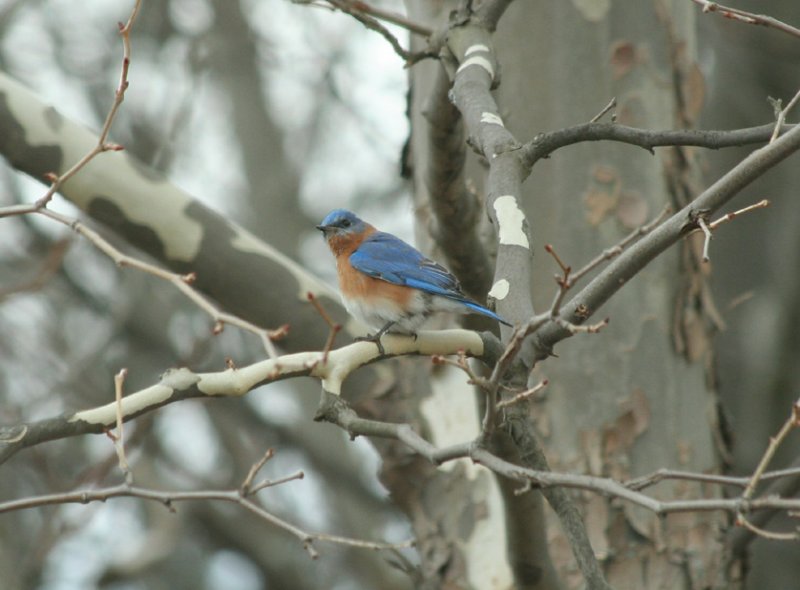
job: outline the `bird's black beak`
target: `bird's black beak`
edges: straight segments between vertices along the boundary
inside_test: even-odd
[[[316,228],[325,234],[326,234],[327,230],[329,229],[328,226],[321,225],[317,225]]]

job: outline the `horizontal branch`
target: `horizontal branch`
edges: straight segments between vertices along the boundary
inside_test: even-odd
[[[51,505],[76,504],[87,504],[95,502],[105,502],[112,498],[129,497],[158,502],[164,505],[167,509],[172,510],[175,503],[189,501],[222,501],[236,504],[247,510],[263,521],[286,531],[298,539],[311,557],[315,558],[319,556],[313,544],[316,540],[376,550],[393,550],[414,545],[412,540],[399,543],[374,542],[324,533],[309,532],[277,516],[263,508],[254,498],[257,493],[266,488],[284,484],[304,477],[304,473],[299,471],[275,480],[262,480],[254,483],[253,478],[273,454],[271,448],[264,457],[251,468],[250,472],[239,489],[183,491],[162,491],[127,484],[127,483],[98,489],[41,495],[0,503],[0,514]]]
[[[315,419],[332,423],[346,430],[351,437],[366,436],[396,439],[436,465],[457,459],[469,459],[504,477],[521,482],[527,487],[550,487],[557,486],[588,491],[605,496],[618,498],[646,509],[659,516],[680,512],[721,511],[733,513],[746,513],[767,509],[800,510],[800,498],[784,498],[769,496],[754,499],[734,498],[706,498],[664,501],[656,499],[635,489],[630,485],[609,478],[571,473],[562,473],[532,469],[513,464],[493,454],[476,441],[470,441],[439,449],[419,435],[410,425],[385,422],[360,418],[344,399],[325,391]],[[715,481],[711,476],[695,474],[685,477],[675,471],[671,476],[688,480],[695,479],[695,475],[701,476],[703,481],[711,483],[732,483],[728,481]]]
[[[309,376],[319,378],[328,392],[340,393],[343,381],[355,370],[380,358],[376,346],[370,342],[357,342],[329,352],[302,352],[265,360],[240,368],[232,367],[220,372],[196,373],[187,368],[172,369],[164,373],[158,383],[123,397],[119,405],[114,401],[102,406],[39,421],[0,427],[0,465],[19,450],[44,442],[78,435],[104,432],[117,425],[118,409],[123,420],[127,421],[168,404],[189,398],[231,396],[241,396],[261,385],[294,377]],[[421,331],[416,338],[387,334],[382,339],[385,356],[449,354],[463,353],[474,358],[482,358],[494,348],[491,335],[456,329],[437,331]]]
[[[524,162],[530,167],[540,159],[547,157],[559,148],[587,141],[615,141],[641,147],[652,153],[655,147],[682,146],[693,146],[714,149],[749,145],[769,142],[776,126],[772,123],[759,126],[728,131],[722,130],[650,130],[603,122],[590,122],[550,132],[541,133],[522,147]],[[795,125],[783,125],[780,130],[785,133]]]

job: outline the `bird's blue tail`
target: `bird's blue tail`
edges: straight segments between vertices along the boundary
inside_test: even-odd
[[[491,318],[503,324],[508,326],[513,327],[513,324],[512,324],[494,312],[486,308],[475,302],[468,300],[463,300],[464,305],[476,312]]]

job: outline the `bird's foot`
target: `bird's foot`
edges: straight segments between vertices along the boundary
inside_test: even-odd
[[[377,347],[380,355],[385,355],[385,350],[380,340],[383,334],[381,331],[377,332],[377,333],[370,335],[355,337],[353,341],[360,342],[373,342]]]
[[[375,343],[378,349],[379,355],[384,355],[385,351],[383,346],[380,340],[383,335],[394,325],[395,321],[391,321],[387,323],[379,330],[373,335],[369,335],[355,338],[356,341],[367,341]]]

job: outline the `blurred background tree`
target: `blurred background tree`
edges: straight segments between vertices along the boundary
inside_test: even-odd
[[[235,487],[268,446],[278,449],[267,476],[303,468],[306,478],[262,493],[267,509],[306,528],[359,538],[399,541],[415,535],[419,549],[392,554],[328,544],[314,563],[291,536],[233,507],[210,502],[181,505],[176,512],[130,499],[100,505],[53,507],[0,515],[0,577],[7,588],[272,588],[549,587],[523,583],[530,544],[544,541],[565,588],[583,584],[557,519],[535,533],[538,492],[516,499],[514,487],[465,462],[435,469],[394,443],[350,441],[339,429],[312,424],[319,384],[291,379],[239,399],[179,402],[140,417],[128,427],[128,448],[137,484],[176,489]],[[449,100],[439,61],[425,60],[407,70],[386,41],[345,14],[281,1],[145,0],[134,30],[129,92],[111,133],[114,142],[205,204],[331,283],[333,264],[313,226],[329,209],[345,205],[384,229],[416,242],[458,271],[444,223],[430,206],[431,175],[430,112]],[[659,259],[600,311],[613,322],[602,335],[574,338],[538,370],[550,379],[549,394],[529,411],[554,469],[626,479],[664,467],[749,474],[797,394],[795,320],[798,204],[789,197],[800,170],[789,162],[737,198],[738,206],[769,196],[775,205],[720,231],[712,246],[713,273],[698,260],[700,243],[689,239]],[[615,95],[617,122],[649,129],[749,127],[773,120],[767,96],[789,100],[800,86],[800,40],[701,13],[691,1],[512,3],[494,36],[502,77],[496,94],[506,124],[519,140],[589,120]],[[68,230],[32,216],[2,219],[0,281],[0,419],[6,425],[106,403],[113,398],[113,375],[123,366],[130,370],[126,391],[147,386],[171,366],[220,371],[230,357],[240,366],[264,357],[258,339],[230,328],[214,337],[209,318],[165,283],[115,264]],[[709,152],[693,148],[659,148],[654,157],[633,146],[583,142],[537,164],[521,195],[537,254],[550,242],[569,264],[579,265],[656,215],[666,203],[678,209],[754,147]],[[129,7],[99,0],[81,3],[7,1],[0,5],[0,70],[23,82],[68,118],[98,130],[107,113],[119,73],[120,49],[113,23],[126,20]],[[661,520],[641,510],[584,493],[573,495],[582,507],[595,551],[614,587],[708,587],[718,582],[728,516],[687,514]],[[436,444],[465,441],[477,431],[479,415],[460,374],[419,359],[399,359],[374,365],[348,383],[348,395],[362,415],[417,424]],[[328,329],[308,304],[292,307],[299,291],[284,273],[259,266],[234,268],[212,238],[203,247],[203,266],[172,264],[179,271],[198,270],[200,286],[231,310],[266,328],[291,323],[291,333],[278,344],[285,351],[322,349]],[[1,467],[0,501],[120,480],[113,447],[105,437],[77,437],[23,450]],[[730,575],[751,587],[791,587],[798,574],[797,544],[758,539]],[[456,3],[408,2],[380,4],[432,29],[443,26]],[[3,206],[35,200],[45,189],[6,164],[0,170]],[[486,195],[486,166],[470,152],[456,182],[480,205]],[[536,311],[547,308],[554,292],[552,261],[537,255],[531,287]],[[160,257],[148,241],[96,209],[88,212],[147,254]],[[797,15],[790,0],[738,4],[789,22]],[[665,497],[693,497],[714,491],[678,483],[658,490]],[[387,24],[403,46],[424,49],[422,38]],[[474,217],[488,249],[496,240],[479,205]],[[79,210],[60,198],[54,208],[80,217]],[[459,122],[444,131],[465,145]],[[492,285],[473,277],[478,298]],[[779,460],[789,463],[797,449],[786,445]]]

